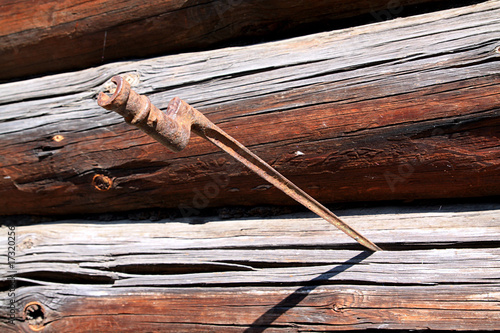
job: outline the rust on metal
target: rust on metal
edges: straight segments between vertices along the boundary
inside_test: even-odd
[[[132,90],[129,83],[119,76],[115,76],[110,80],[118,86],[111,97],[101,92],[98,98],[98,104],[105,109],[114,111],[123,116],[126,122],[136,126],[170,149],[176,152],[185,148],[189,140],[191,130],[220,148],[286,194],[335,226],[364,246],[373,251],[380,251],[380,248],[349,226],[329,210],[306,193],[253,153],[213,123],[200,112],[189,105],[178,97],[172,98],[165,113],[161,111],[151,103],[148,97],[139,94]]]
[[[111,189],[113,185],[113,179],[107,176],[100,174],[95,174],[92,180],[92,184],[96,190],[101,191],[107,191]]]

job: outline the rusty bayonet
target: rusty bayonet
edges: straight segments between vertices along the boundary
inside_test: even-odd
[[[116,84],[116,89],[111,97],[101,92],[98,97],[98,104],[105,109],[115,111],[124,117],[126,122],[136,126],[173,151],[178,152],[187,146],[191,131],[211,142],[292,198],[323,218],[372,251],[380,251],[380,248],[349,226],[329,210],[282,175],[263,160],[257,156],[213,123],[200,112],[182,100],[176,97],[171,100],[165,112],[161,111],[151,103],[148,97],[139,94],[132,90],[129,83],[120,76],[115,76],[110,80]]]

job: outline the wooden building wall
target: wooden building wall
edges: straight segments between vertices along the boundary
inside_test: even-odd
[[[18,245],[15,276],[18,286],[16,294],[20,309],[10,325],[8,309],[2,308],[0,328],[3,332],[32,332],[38,329],[48,332],[290,332],[382,329],[415,330],[498,330],[500,321],[499,229],[500,204],[476,204],[415,207],[391,207],[337,211],[344,220],[385,250],[377,253],[365,251],[353,240],[326,222],[310,213],[291,214],[273,218],[220,219],[199,217],[195,224],[191,218],[152,222],[123,220],[106,222],[91,220],[68,220],[17,227]],[[2,289],[9,288],[11,281],[3,278]],[[8,299],[7,292],[2,292],[2,299]],[[2,237],[1,244],[4,249],[6,237]]]
[[[139,131],[125,124],[120,117],[99,107],[96,102],[97,94],[110,88],[108,79],[117,74],[128,75],[136,90],[149,96],[155,105],[163,109],[174,96],[181,97],[322,203],[494,196],[500,194],[500,166],[498,67],[499,8],[496,1],[479,5],[269,43],[110,64],[80,71],[3,84],[0,88],[1,145],[0,150],[0,210],[5,214],[33,214],[56,215],[130,210],[156,207],[171,208],[187,207],[194,209],[231,205],[294,204],[291,200],[208,143],[195,136],[184,151],[174,154]]]
[[[426,9],[442,9],[450,3],[434,1],[319,1],[315,2],[255,1],[141,1],[120,1],[44,1],[36,12],[23,7],[23,2],[2,5],[0,31],[0,232],[0,332],[291,332],[353,330],[500,330],[499,238],[500,100],[499,87],[500,1],[462,2],[466,6],[414,15]],[[335,211],[348,223],[384,249],[371,254],[326,221],[292,207],[292,201],[208,143],[195,136],[183,152],[172,153],[112,113],[97,107],[96,94],[114,89],[108,80],[115,74],[124,75],[138,92],[148,95],[163,110],[174,95],[183,98],[323,204],[358,203],[351,209]],[[219,217],[206,214],[209,207],[223,207]],[[270,41],[309,30],[317,33]],[[433,200],[427,206],[418,199]]]

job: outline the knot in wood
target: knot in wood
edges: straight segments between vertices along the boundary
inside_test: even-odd
[[[52,140],[56,142],[60,142],[64,140],[64,136],[59,134],[58,135],[54,135],[52,138]]]
[[[343,308],[344,307],[336,303],[335,302],[332,306],[332,310],[335,312],[341,312]]]
[[[40,331],[44,329],[45,312],[43,306],[38,302],[29,302],[24,308],[24,318],[28,323],[29,328],[33,331]]]

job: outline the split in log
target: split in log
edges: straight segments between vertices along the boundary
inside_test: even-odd
[[[247,38],[274,38],[292,34],[296,31],[316,30],[339,24],[339,20],[377,21],[408,14],[412,5],[427,3],[441,3],[435,0],[388,0],[354,1],[324,0],[319,1],[255,0],[251,1],[231,0],[210,1],[156,0],[99,1],[95,0],[48,0],[36,3],[17,1],[2,4],[0,15],[0,80],[50,72],[82,69],[118,59],[142,57],[204,49]]]
[[[107,80],[115,74],[127,74],[139,93],[149,95],[154,104],[163,109],[174,95],[181,97],[319,201],[325,204],[344,201],[407,200],[426,198],[480,197],[500,194],[500,126],[499,60],[500,2],[492,1],[468,7],[266,44],[163,57],[149,60],[111,64],[82,71],[0,85],[0,214],[65,214],[119,211],[156,207],[178,207],[184,215],[197,214],[202,208],[228,205],[293,204],[288,198],[202,139],[194,136],[185,151],[173,154],[139,131],[123,123],[121,117],[103,111],[96,103],[97,92],[108,89]]]
[[[17,247],[14,274],[7,268],[6,251],[1,252],[1,296],[6,299],[12,276],[18,284],[15,292],[17,313],[12,325],[7,323],[9,316],[5,307],[0,309],[0,329],[4,332],[44,328],[44,332],[88,331],[111,332],[157,331],[162,332],[206,331],[243,332],[274,332],[378,329],[500,330],[499,224],[500,204],[478,204],[412,208],[390,207],[339,212],[342,218],[384,247],[386,251],[371,253],[362,251],[361,246],[334,227],[309,213],[298,214],[269,219],[219,220],[209,219],[202,224],[190,224],[191,219],[139,223],[128,221],[110,223],[70,220],[53,223],[16,227]],[[3,226],[0,248],[7,246],[7,227]],[[32,309],[23,311],[29,303]]]

